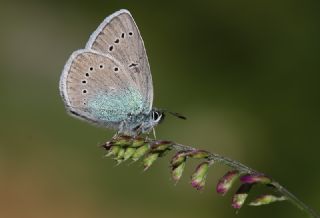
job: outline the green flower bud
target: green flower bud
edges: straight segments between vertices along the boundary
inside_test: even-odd
[[[205,183],[209,167],[209,162],[204,162],[197,166],[197,167],[191,178],[191,185],[195,188],[199,190],[203,189],[203,188],[205,185]]]
[[[123,147],[126,146],[130,146],[132,143],[132,138],[131,136],[127,136],[121,135],[123,136],[120,136],[116,138],[113,140],[113,144],[119,146]]]
[[[240,209],[243,205],[245,201],[248,196],[248,194],[246,193],[238,193],[240,194],[235,194],[232,199],[232,207],[236,209]]]
[[[136,148],[131,147],[127,147],[124,154],[123,160],[125,161],[132,157],[135,152],[136,152]]]
[[[109,150],[107,154],[105,155],[106,157],[113,156],[117,156],[120,149],[120,146],[112,146]]]
[[[145,171],[156,161],[159,156],[159,153],[153,152],[155,153],[148,153],[144,159],[143,162],[144,167],[144,171]]]
[[[235,170],[227,172],[222,178],[221,177],[216,187],[217,194],[218,193],[224,195],[232,186],[233,184],[239,176],[239,171]]]
[[[169,149],[172,144],[172,142],[168,141],[156,141],[151,145],[151,149],[154,151],[164,151],[168,149]]]
[[[177,166],[172,169],[172,176],[173,180],[177,183],[180,179],[183,173],[185,166],[186,162],[185,161],[181,163],[179,163],[181,164]]]
[[[137,137],[139,138],[134,138],[130,147],[132,147],[136,148],[141,146],[145,143],[145,139],[141,137]]]
[[[123,160],[125,152],[125,148],[120,147],[119,151],[117,155],[117,157],[115,157],[115,161],[116,159],[119,164],[123,161]]]
[[[178,166],[182,163],[186,161],[187,152],[186,154],[186,152],[179,152],[175,154],[171,160],[171,167],[174,168]]]
[[[248,196],[248,194],[253,184],[254,183],[248,184],[250,183],[244,183],[246,184],[242,184],[237,191],[236,194],[233,195],[232,202],[232,207],[236,209],[240,209],[243,205],[245,201]]]
[[[266,195],[262,195],[257,198],[248,204],[251,206],[258,206],[265,205],[276,202],[281,201],[287,200],[286,197],[282,196],[276,196],[268,194]]]
[[[136,150],[132,156],[132,160],[135,161],[139,160],[139,159],[147,153],[150,149],[148,144],[144,144],[144,145],[136,149]]]

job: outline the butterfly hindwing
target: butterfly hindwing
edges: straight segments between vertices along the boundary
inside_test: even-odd
[[[126,68],[119,62],[112,57],[106,54],[101,54],[95,51],[85,50],[80,50],[73,53],[65,66],[60,82],[60,90],[69,111],[78,117],[112,128],[117,128],[120,122],[127,118],[127,114],[140,114],[143,110],[144,99],[135,83],[134,84],[125,72]]]

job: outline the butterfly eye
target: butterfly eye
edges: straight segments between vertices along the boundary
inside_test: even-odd
[[[162,116],[156,111],[155,110],[152,114],[152,118],[155,122],[156,121]]]

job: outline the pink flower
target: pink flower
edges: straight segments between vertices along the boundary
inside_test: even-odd
[[[206,177],[208,172],[209,166],[209,162],[206,161],[198,165],[196,169],[191,178],[191,185],[198,190],[202,190],[205,185]]]
[[[269,184],[273,181],[270,178],[262,174],[247,174],[243,176],[240,179],[241,182],[244,183],[250,183],[248,184],[254,183]]]
[[[235,170],[234,170],[226,173],[219,181],[216,187],[217,194],[218,193],[224,195],[232,186],[234,182],[239,176],[239,171]]]

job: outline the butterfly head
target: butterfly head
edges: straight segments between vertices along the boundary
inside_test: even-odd
[[[160,123],[164,120],[165,116],[165,115],[164,111],[154,108],[151,110],[150,117],[150,121],[156,125]]]
[[[143,133],[147,133],[148,132],[163,121],[166,115],[166,113],[168,113],[178,118],[186,120],[185,119],[187,118],[182,115],[178,113],[168,111],[164,109],[152,108],[143,126],[145,127],[142,130]]]
[[[154,107],[146,117],[145,121],[142,125],[142,133],[148,133],[156,126],[163,121],[163,120],[165,116],[164,112],[155,108]]]

